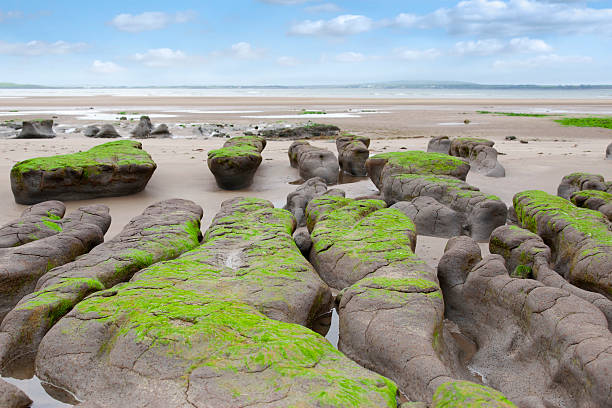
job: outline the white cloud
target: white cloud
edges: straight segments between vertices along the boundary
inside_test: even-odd
[[[589,64],[594,60],[590,57],[584,56],[561,56],[554,54],[548,54],[534,57],[529,59],[502,60],[498,60],[493,63],[493,67],[499,69],[521,69],[536,68],[546,66],[558,66],[568,64]]]
[[[172,14],[161,12],[145,12],[135,15],[124,13],[116,16],[108,23],[112,26],[121,31],[130,32],[138,32],[156,30],[164,28],[170,24],[183,23],[187,22],[195,17],[195,13],[191,11],[184,11]]]
[[[304,9],[306,12],[313,13],[333,13],[340,12],[342,9],[337,5],[333,3],[323,3],[321,4],[315,5],[307,7]]]
[[[24,17],[24,16],[23,12],[19,11],[8,11],[6,12],[0,11],[0,22],[11,19],[18,19]]]
[[[374,27],[372,19],[362,15],[342,15],[330,20],[315,20],[317,21],[307,20],[296,23],[290,28],[289,33],[293,35],[315,36],[319,35],[324,36],[343,36],[357,34],[369,31]]]
[[[468,55],[485,56],[503,53],[548,53],[552,51],[552,47],[542,40],[536,39],[531,39],[527,37],[518,37],[507,41],[503,41],[496,39],[486,39],[474,41],[465,41],[457,42],[454,47],[454,52],[459,55]]]
[[[434,48],[427,49],[423,50],[419,50],[404,48],[396,48],[393,52],[396,58],[408,61],[431,60],[437,58],[441,55],[440,51]]]
[[[106,61],[95,60],[92,64],[90,68],[92,72],[103,74],[110,74],[118,72],[123,70],[123,68],[115,63],[110,61],[104,62]]]
[[[361,53],[355,52],[346,52],[338,54],[334,57],[337,62],[348,63],[364,62],[367,59],[365,55]]]
[[[137,53],[132,56],[133,60],[140,62],[149,67],[164,67],[174,65],[174,64],[183,62],[187,59],[187,55],[183,51],[177,50],[173,50],[169,48],[160,48],[156,49],[150,49],[144,53]]]
[[[230,49],[230,54],[235,57],[241,59],[255,59],[260,58],[263,54],[263,50],[253,48],[251,44],[247,42],[238,42],[240,43],[233,44]]]
[[[280,65],[291,67],[296,66],[300,64],[300,61],[294,57],[286,56],[282,56],[276,59],[277,63]]]
[[[87,44],[83,42],[71,43],[63,41],[57,41],[52,43],[36,40],[25,43],[9,43],[0,41],[0,54],[19,56],[29,56],[52,55],[62,55],[80,52],[86,48]]]

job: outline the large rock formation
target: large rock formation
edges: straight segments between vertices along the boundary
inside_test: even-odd
[[[65,215],[65,205],[59,201],[46,201],[27,208],[22,213],[19,219],[11,221],[5,225],[0,227],[0,248],[7,248],[16,247],[34,241],[54,235],[61,231],[61,227],[57,222]]]
[[[334,138],[339,135],[340,131],[339,127],[333,125],[319,124],[314,123],[304,126],[300,126],[292,128],[287,128],[263,130],[258,132],[259,135],[271,140],[294,140],[320,138]]]
[[[494,142],[487,139],[460,137],[452,140],[450,146],[450,154],[454,156],[461,157],[469,160],[473,170],[486,176],[493,177],[505,177],[505,169],[497,160],[498,152],[493,148]]]
[[[482,146],[493,147],[495,143],[490,140],[482,138],[461,137],[452,139],[450,146],[450,150],[449,154],[453,156],[460,157],[467,159],[470,159],[472,152],[476,146]]]
[[[367,176],[367,171],[365,164],[369,156],[369,148],[370,140],[368,137],[345,134],[336,138],[336,144],[338,152],[338,159],[341,170],[351,175],[361,177]]]
[[[306,226],[306,220],[305,211],[308,204],[314,198],[327,194],[341,196],[345,195],[344,191],[337,189],[332,189],[328,190],[327,185],[323,179],[319,177],[315,177],[306,181],[287,196],[286,203],[283,208],[291,212],[294,216],[296,220],[298,228]]]
[[[542,191],[531,190],[519,193],[514,196],[513,202],[518,217],[519,225],[539,235],[552,251],[552,261],[555,270],[563,276],[571,283],[581,288],[601,293],[601,294],[612,300],[612,225],[605,216],[595,211],[576,207],[570,202],[560,197],[550,195]]]
[[[419,196],[410,201],[400,201],[392,205],[390,208],[395,208],[402,212],[414,221],[419,235],[426,235],[440,237],[451,237],[461,235],[470,235],[464,214],[456,211],[442,204],[433,198],[428,196]]]
[[[436,136],[431,139],[428,143],[427,152],[430,152],[446,154],[450,154],[451,141],[448,136]]]
[[[608,187],[604,180],[603,176],[595,174],[576,172],[578,173],[572,173],[563,177],[561,182],[558,187],[557,192],[558,196],[569,200],[573,193],[584,190],[589,190],[606,191]]]
[[[47,227],[39,237],[34,232],[24,244],[15,247],[0,249],[0,320],[26,295],[34,291],[38,279],[53,268],[72,261],[78,256],[88,252],[95,246],[102,242],[104,234],[110,225],[110,219],[108,207],[101,205],[89,205],[72,212],[62,220],[57,216],[41,217],[41,223]]]
[[[298,169],[300,177],[305,181],[315,177],[320,177],[329,185],[338,184],[339,166],[338,161],[333,153],[329,150],[313,146],[305,141],[296,141],[291,144],[288,153],[291,167]]]
[[[119,234],[109,241],[97,246],[87,254],[80,257],[76,260],[53,269],[41,277],[36,284],[36,291],[24,297],[5,318],[0,326],[0,370],[4,373],[26,366],[32,366],[41,340],[51,327],[79,302],[92,293],[112,287],[122,282],[128,281],[137,271],[158,262],[175,258],[181,254],[198,246],[201,235],[199,225],[202,214],[201,207],[188,200],[171,199],[157,203],[146,208],[144,212],[130,221]]]
[[[608,220],[612,221],[612,193],[604,191],[592,190],[583,190],[572,193],[570,197],[571,202],[578,207],[591,209],[600,212],[608,218]]]
[[[473,352],[466,359],[471,372],[479,376],[491,386],[501,391],[520,407],[603,407],[612,405],[612,337],[605,317],[595,306],[563,289],[546,286],[541,282],[509,276],[503,258],[498,255],[491,255],[481,261],[480,247],[468,237],[455,237],[450,240],[437,270],[444,297],[446,316],[459,327],[465,338],[474,344]]]
[[[153,265],[137,273],[130,282],[92,295],[81,302],[49,331],[41,343],[36,361],[36,373],[42,380],[71,391],[88,406],[205,407],[283,406],[396,407],[396,386],[387,379],[363,369],[336,350],[321,336],[300,325],[310,325],[322,311],[327,311],[331,300],[331,292],[299,252],[291,237],[296,222],[289,212],[275,208],[265,200],[239,198],[225,202],[206,233],[203,245],[174,260]]]
[[[0,407],[5,408],[26,408],[31,406],[32,400],[22,391],[13,385],[8,383],[0,378]]]
[[[84,152],[25,160],[14,165],[11,171],[11,187],[17,203],[24,204],[32,204],[54,199],[63,200],[75,200],[132,194],[143,190],[156,169],[156,165],[147,152],[143,150],[140,142],[122,140],[102,144]]]
[[[151,135],[152,137],[157,138],[170,138],[172,135],[167,125],[165,124],[161,124],[156,127],[156,128],[152,130]]]
[[[264,138],[256,136],[242,136],[232,138],[225,143],[223,148],[215,150],[209,151],[207,160],[208,166],[215,177],[217,183],[220,188],[228,190],[234,190],[246,188],[252,184],[254,175],[262,161],[261,153],[267,144]]]
[[[112,124],[105,124],[100,127],[100,128],[96,133],[89,137],[100,138],[117,138],[121,137],[121,136],[116,130]]]
[[[53,129],[53,120],[43,120],[41,121],[23,121],[21,132],[15,137],[18,139],[40,139],[53,138],[57,136]]]
[[[153,126],[149,116],[141,116],[139,122],[135,128],[130,132],[132,136],[137,139],[142,139],[151,138],[152,136],[151,134],[153,130]]]

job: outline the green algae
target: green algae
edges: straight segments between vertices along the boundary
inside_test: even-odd
[[[441,174],[450,175],[456,173],[462,173],[467,165],[464,161],[459,158],[440,153],[417,151],[406,151],[404,152],[393,152],[378,154],[370,157],[370,159],[382,159],[387,160],[389,164],[401,167],[407,172],[411,173],[430,174]]]
[[[483,193],[476,188],[462,181],[455,178],[435,175],[407,174],[402,174],[394,176],[395,179],[410,181],[420,179],[427,181],[429,183],[442,187],[449,193],[461,198],[469,198],[467,199],[482,198],[497,201],[502,201],[498,196]]]
[[[432,408],[454,408],[458,407],[467,408],[516,408],[516,406],[501,393],[492,388],[467,381],[454,381],[440,385],[434,394]]]
[[[208,152],[208,160],[219,160],[225,158],[232,158],[246,156],[252,156],[261,157],[259,147],[264,139],[258,136],[239,136],[230,139],[224,146],[223,148],[212,150]]]
[[[577,204],[577,198],[595,198],[600,199],[607,203],[612,203],[612,194],[604,191],[596,190],[582,190],[573,194],[570,199],[573,204]]]
[[[48,229],[53,230],[57,232],[62,232],[63,229],[61,225],[55,222],[54,223],[55,219],[51,219],[44,217],[43,217],[42,221],[41,221],[43,225],[47,227]]]

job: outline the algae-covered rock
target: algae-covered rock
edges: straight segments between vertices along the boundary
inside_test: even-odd
[[[288,154],[291,167],[298,168],[300,177],[305,181],[315,177],[320,177],[329,185],[338,184],[339,166],[338,161],[333,153],[329,150],[313,146],[305,141],[297,141],[292,143],[288,150]]]
[[[571,283],[583,289],[598,292],[612,300],[612,225],[604,215],[596,211],[576,207],[570,202],[560,197],[554,196],[541,191],[532,190],[516,194],[513,199],[520,226],[540,235],[544,242],[552,249],[552,261],[554,269],[563,276]]]
[[[101,205],[89,205],[72,212],[63,219],[48,219],[47,223],[54,226],[56,234],[48,235],[16,247],[0,249],[0,320],[26,295],[34,291],[38,279],[53,268],[72,261],[78,256],[88,252],[95,246],[103,241],[103,237],[110,224],[110,219],[108,207]]]
[[[0,378],[0,407],[5,408],[27,408],[32,404],[32,400],[22,391],[15,386],[6,382]]]
[[[591,190],[606,191],[607,187],[603,177],[601,175],[576,172],[578,173],[572,173],[563,177],[557,191],[557,195],[568,200],[569,200],[572,194],[578,191],[587,190]]]
[[[258,134],[269,140],[294,140],[320,138],[335,138],[340,132],[340,128],[334,125],[312,123],[307,125],[288,128],[270,129],[260,131]]]
[[[395,208],[401,211],[415,222],[418,235],[425,235],[441,237],[450,237],[467,234],[468,232],[465,227],[466,223],[465,215],[455,211],[449,207],[440,203],[432,197],[426,196],[419,196],[410,201],[400,201],[392,205],[390,208]]]
[[[612,194],[606,191],[590,190],[583,190],[572,193],[570,197],[571,202],[577,206],[582,208],[586,208],[601,212],[605,216],[612,222]]]
[[[61,232],[62,228],[58,221],[65,215],[65,205],[59,201],[47,201],[29,207],[23,211],[20,217],[0,227],[0,248],[11,248],[54,235]]]
[[[57,137],[53,129],[53,120],[42,120],[40,121],[23,121],[21,132],[15,137],[18,139],[45,139]]]
[[[489,387],[466,381],[454,381],[445,383],[439,386],[434,396],[433,401],[432,408],[447,408],[454,407],[475,408],[479,407],[496,408],[516,408],[516,406],[501,393]]]
[[[460,137],[452,140],[450,144],[450,154],[454,156],[461,157],[469,160],[472,169],[477,172],[489,177],[505,177],[505,168],[498,162],[497,158],[498,152],[493,148],[494,142],[487,139],[478,138]]]
[[[157,203],[146,208],[144,212],[130,221],[118,235],[72,262],[53,269],[39,279],[36,285],[36,291],[24,297],[19,303],[5,318],[0,325],[0,371],[5,372],[33,364],[39,343],[50,328],[79,302],[92,293],[108,288],[130,279],[137,271],[158,262],[175,258],[181,254],[199,245],[200,232],[199,223],[202,216],[202,208],[188,200],[171,199]]]
[[[89,404],[106,406],[189,407],[200,406],[229,407],[257,406],[261,407],[320,406],[351,407],[396,407],[396,386],[389,380],[363,369],[343,355],[321,336],[300,325],[312,322],[321,311],[328,309],[331,296],[329,289],[299,252],[291,237],[296,222],[288,211],[273,208],[266,200],[238,198],[225,202],[206,233],[203,244],[174,260],[155,264],[137,273],[130,282],[92,295],[81,302],[52,328],[41,343],[36,362],[36,373],[42,380],[67,389]]]
[[[10,176],[12,189],[16,202],[22,204],[33,204],[53,199],[64,200],[75,200],[132,194],[143,190],[156,169],[156,165],[147,152],[143,150],[140,142],[121,140],[99,145],[87,151],[71,154],[36,158],[22,161],[13,166]]]
[[[305,182],[296,188],[296,190],[288,194],[284,208],[292,213],[296,219],[298,228],[306,225],[306,219],[305,212],[307,204],[313,199],[320,196],[328,194],[343,196],[345,194],[342,190],[334,189],[328,190],[327,185],[323,179],[319,177],[315,177],[305,181]]]
[[[370,138],[363,136],[359,136],[348,134],[344,134],[336,138],[336,144],[338,152],[338,159],[341,170],[351,175],[362,177],[367,175],[367,170],[365,166],[366,161],[369,157],[369,150]]]
[[[427,152],[430,152],[446,154],[450,154],[451,141],[448,136],[436,136],[431,139],[428,143]]]
[[[215,150],[209,151],[207,163],[209,168],[215,177],[217,183],[220,188],[230,190],[235,190],[245,188],[252,184],[254,175],[262,161],[261,153],[266,146],[266,142],[264,138],[256,136],[242,136],[232,138],[225,143],[223,148]]]

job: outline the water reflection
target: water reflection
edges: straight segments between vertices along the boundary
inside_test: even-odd
[[[33,402],[30,408],[57,408],[72,407],[73,404],[67,404],[59,401],[50,396],[44,388],[51,386],[48,384],[44,384],[35,376],[28,379],[19,379],[7,377],[0,377],[5,381],[16,386],[28,395],[28,396]],[[79,402],[73,399],[74,403]]]

